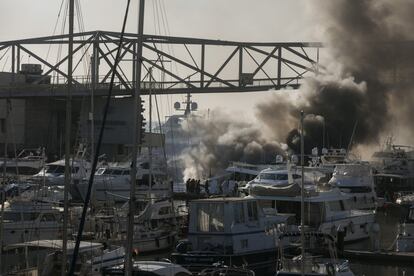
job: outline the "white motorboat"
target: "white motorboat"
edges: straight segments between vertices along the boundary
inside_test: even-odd
[[[152,203],[147,202],[147,204],[144,208],[142,204],[137,204],[140,214],[135,216],[134,223],[134,247],[138,253],[145,253],[164,250],[173,247],[176,240],[178,225],[185,220],[188,214],[185,210],[177,209],[173,208],[171,201],[165,200]],[[110,214],[103,212],[96,213],[93,219],[95,239],[111,243],[122,243],[125,241],[127,232],[127,222],[128,202],[124,206]]]
[[[324,186],[312,184],[310,185],[305,185],[304,195],[305,209],[305,225],[316,231],[330,234],[336,237],[338,229],[344,229],[346,233],[345,237],[345,241],[349,242],[358,240],[368,238],[372,226],[375,222],[375,210],[354,210],[349,207],[348,202],[351,197],[343,193],[336,187]],[[250,191],[250,198],[257,199],[266,212],[278,214],[292,214],[296,219],[296,223],[299,224],[301,217],[300,207],[301,203],[301,188],[299,184],[295,183],[277,187],[258,185],[254,186]]]
[[[296,247],[288,247],[286,251],[284,247],[280,247],[280,254],[279,258],[277,276],[298,276],[302,275],[307,276],[354,276],[354,275],[350,268],[347,260],[342,260],[338,259],[335,249],[335,241],[331,235],[316,232],[305,232],[304,235],[306,245],[304,252],[304,256],[294,254]],[[290,241],[300,239],[301,233],[299,232],[288,232],[283,234],[278,237],[282,240],[287,237]],[[315,251],[320,251],[322,245],[324,248],[325,254],[315,254]],[[310,248],[309,245],[318,248]]]
[[[62,209],[46,203],[31,201],[15,200],[10,202],[5,202],[3,222],[3,245],[25,242],[41,239],[55,239],[60,237],[62,229],[61,220]]]
[[[39,275],[52,276],[61,274],[62,244],[62,240],[33,240],[33,241],[8,245],[5,249],[2,271],[10,273],[15,272],[17,273],[28,268],[34,268]],[[79,256],[76,268],[77,275],[102,275],[102,270],[107,267],[122,264],[124,261],[125,251],[123,247],[107,248],[105,244],[85,241],[80,241]],[[70,261],[75,245],[74,241],[69,240],[67,243],[67,249],[68,261]]]
[[[372,164],[376,171],[374,177],[377,195],[386,199],[387,201],[394,202],[398,196],[397,194],[401,192],[414,192],[414,148],[409,146],[399,145],[394,145],[391,137],[386,142],[383,149],[373,154],[372,159]]]
[[[225,197],[194,200],[190,202],[190,211],[188,241],[182,241],[176,246],[176,252],[172,254],[173,261],[193,271],[200,271],[206,268],[213,268],[215,263],[222,263],[229,266],[243,266],[258,273],[274,272],[277,250],[277,238],[267,233],[268,229],[284,223],[289,228],[290,215],[277,215],[265,214],[260,207],[257,200],[252,198],[236,198]]]
[[[347,163],[345,164],[337,164],[334,169],[332,178],[329,180],[329,184],[336,186],[344,193],[348,194],[351,198],[347,201],[351,209],[376,209],[378,203],[374,185],[374,180],[371,165],[360,163]]]
[[[0,168],[6,168],[7,172],[12,173],[27,175],[31,175],[39,172],[46,162],[46,158],[44,153],[44,149],[39,148],[37,149],[24,149],[14,158],[0,158]]]
[[[64,178],[65,172],[65,160],[63,159],[50,163],[46,164],[45,167],[40,170],[40,172],[32,176],[32,179],[38,180],[40,182],[44,181],[48,185],[58,185],[63,186],[65,177]],[[90,163],[83,159],[70,159],[71,175],[71,179],[72,183],[76,184],[83,179],[88,176],[90,169]]]
[[[98,169],[95,174],[94,181],[92,188],[92,201],[107,201],[124,202],[128,200],[130,195],[130,169],[129,164],[125,164],[122,166],[118,165],[114,166],[109,165]],[[153,162],[151,170],[151,190],[149,189],[150,175],[150,170],[148,161],[141,160],[137,164],[136,194],[138,198],[146,197],[150,191],[152,198],[163,198],[171,195],[172,189],[172,184],[164,168],[161,163]],[[83,201],[86,197],[88,185],[88,179],[83,180],[75,185],[79,195],[80,195]],[[75,196],[73,192],[71,196]]]
[[[404,222],[399,224],[398,227],[398,233],[395,244],[395,250],[398,252],[414,252],[414,206],[410,206],[408,209],[406,217]]]

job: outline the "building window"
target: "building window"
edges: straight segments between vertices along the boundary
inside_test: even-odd
[[[248,248],[248,240],[246,239],[242,239],[244,240],[240,240],[241,244],[241,248],[243,249]]]
[[[6,120],[5,118],[1,118],[0,121],[0,129],[1,133],[6,133]]]
[[[117,147],[117,151],[118,155],[123,155],[124,153],[124,145],[122,144],[118,144]]]

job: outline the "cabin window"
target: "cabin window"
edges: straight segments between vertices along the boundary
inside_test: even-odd
[[[79,167],[73,167],[72,169],[72,173],[77,173],[79,171]]]
[[[113,174],[116,175],[122,175],[122,172],[124,171],[120,170],[113,170]]]
[[[286,174],[277,174],[276,176],[276,180],[288,180],[288,175]]]
[[[95,175],[102,175],[104,173],[105,169],[104,168],[100,168],[96,171]]]
[[[247,202],[248,218],[249,221],[257,221],[258,219],[257,203],[254,201],[252,202]]]
[[[170,207],[166,206],[168,207],[161,207],[159,211],[159,215],[166,215],[170,213]]]
[[[235,203],[233,209],[234,207],[234,219],[235,223],[244,223],[245,221],[244,208],[244,204],[242,203]]]
[[[49,165],[48,167],[47,165],[46,173],[59,173],[63,174],[65,170],[65,167],[64,166],[56,165]]]
[[[297,179],[301,178],[301,175],[295,174],[293,174],[293,179]]]
[[[48,214],[44,214],[42,217],[41,221],[54,221],[56,220],[54,215],[49,213]]]
[[[265,173],[264,173],[260,175],[260,179],[265,180],[275,180],[276,176],[275,178],[275,174]]]
[[[248,248],[248,240],[246,239],[242,239],[244,240],[240,240],[241,244],[241,248],[243,249]]]
[[[222,203],[205,203],[198,205],[198,223],[197,227],[198,231],[205,232],[224,232],[224,207]]]

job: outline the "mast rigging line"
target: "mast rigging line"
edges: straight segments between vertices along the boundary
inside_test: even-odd
[[[116,56],[114,63],[114,69],[112,73],[108,94],[103,114],[103,117],[98,139],[96,146],[95,153],[92,165],[91,172],[88,183],[88,188],[83,208],[82,213],[80,224],[78,229],[78,233],[76,237],[76,241],[69,272],[69,276],[73,276],[75,272],[75,268],[79,250],[80,243],[86,218],[86,214],[88,207],[91,195],[92,186],[96,169],[101,146],[108,112],[111,99],[116,71],[120,60],[119,58],[121,53],[124,36],[129,10],[130,4],[130,0],[127,0],[127,4],[122,27],[119,44]]]

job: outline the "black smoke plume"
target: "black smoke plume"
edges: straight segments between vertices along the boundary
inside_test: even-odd
[[[333,1],[323,0],[314,0],[311,7],[320,20],[320,25],[324,30],[326,39],[325,44],[330,54],[325,64],[328,69],[315,77],[307,80],[300,90],[301,96],[297,102],[286,102],[282,95],[276,95],[272,101],[258,105],[257,114],[271,129],[277,129],[277,137],[285,140],[289,147],[297,152],[300,146],[298,138],[300,134],[297,125],[301,109],[307,114],[320,115],[324,120],[305,120],[304,133],[307,154],[314,147],[346,147],[356,145],[368,145],[379,142],[381,136],[398,128],[404,129],[413,135],[410,119],[414,113],[411,107],[413,103],[413,87],[414,49],[412,40],[414,27],[414,2],[398,0],[337,0]],[[273,121],[282,120],[282,125]]]
[[[186,122],[183,128],[191,138],[194,145],[184,150],[181,158],[185,166],[184,179],[206,177],[213,175],[226,168],[233,161],[237,161],[260,164],[274,163],[277,155],[286,155],[282,147],[278,142],[267,139],[259,128],[250,123],[232,117],[227,114],[223,114],[218,111],[213,111],[209,119],[198,117],[190,117]]]

